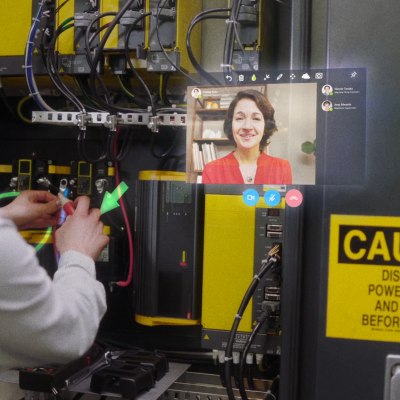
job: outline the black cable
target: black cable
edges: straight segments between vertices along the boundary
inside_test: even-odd
[[[98,75],[97,70],[97,65],[103,52],[104,47],[112,31],[119,21],[124,14],[134,2],[134,0],[128,0],[124,7],[121,8],[106,30],[94,56],[92,60],[90,79],[90,85],[92,94],[96,97],[100,104],[103,104],[108,107],[112,110],[118,112],[135,112],[133,109],[114,106],[112,103],[108,104],[103,101],[99,96],[97,96],[95,83]]]
[[[47,67],[48,73],[52,81],[57,88],[65,97],[71,101],[80,112],[87,113],[82,103],[78,99],[67,87],[62,80],[57,67],[56,66],[55,55],[54,50],[55,46],[58,36],[62,33],[64,26],[61,25],[56,31],[54,37],[51,42],[48,48],[47,59]]]
[[[103,112],[104,110],[99,109],[97,105],[90,95],[90,91],[86,90],[83,85],[83,82],[82,77],[79,73],[79,75],[75,75],[73,76],[74,82],[83,96],[89,104],[85,104],[85,108],[88,110],[95,112]]]
[[[234,365],[233,371],[234,369],[234,380],[236,388],[240,389],[239,388],[239,366],[240,368],[239,364],[235,364],[234,362],[233,367]]]
[[[247,367],[247,376],[248,386],[250,390],[254,390],[255,389],[254,385],[253,374],[253,364],[248,364]]]
[[[107,398],[108,397],[104,395],[102,396],[101,396],[99,400],[106,400]]]
[[[170,75],[172,74],[170,73],[160,74],[160,80],[162,76],[162,80],[161,91],[160,96],[164,105],[171,108],[172,104],[169,100],[167,94],[167,87]]]
[[[248,400],[245,389],[244,384],[244,371],[246,363],[246,358],[253,343],[255,338],[262,326],[268,318],[271,315],[272,311],[271,307],[267,307],[267,310],[262,313],[258,319],[259,321],[254,328],[252,332],[248,337],[243,351],[242,356],[240,363],[239,376],[239,390],[243,400]]]
[[[56,87],[64,96],[74,104],[76,108],[82,112],[86,112],[82,104],[75,96],[66,86],[62,80],[57,67],[55,57],[54,50],[58,37],[62,32],[65,26],[66,25],[61,25],[55,32],[54,36],[48,47],[47,54],[47,60],[46,65],[49,76]],[[71,18],[72,21],[75,18]]]
[[[87,155],[85,147],[85,138],[87,131],[88,130],[80,130],[78,136],[78,153],[80,157],[81,158],[88,163],[93,164],[103,161],[107,157],[108,153],[110,139],[110,135],[108,132],[104,133],[103,131],[102,140],[103,144],[102,148],[102,152],[98,159],[94,159]]]
[[[226,349],[225,376],[227,392],[229,400],[235,400],[231,382],[231,368],[232,352],[234,340],[239,324],[243,314],[255,291],[261,278],[268,272],[276,266],[278,262],[275,257],[269,257],[265,263],[263,263],[259,273],[255,276],[246,293],[240,305],[238,312],[236,316],[228,338]]]
[[[160,0],[157,6],[156,27],[156,31],[157,37],[160,47],[168,61],[173,65],[175,69],[185,76],[192,84],[196,85],[200,85],[201,84],[191,77],[178,67],[168,55],[161,42],[161,40],[159,34],[159,16],[161,11],[164,7],[164,6],[167,1],[167,0]],[[161,2],[164,1],[164,4],[163,4],[160,9]]]
[[[98,102],[106,109],[111,113],[112,113],[110,106],[112,102],[108,91],[97,69],[97,65],[98,61],[94,65],[91,55],[91,44],[94,40],[98,33],[99,33],[104,29],[102,27],[94,33],[90,39],[89,37],[90,33],[94,24],[102,18],[106,16],[115,16],[118,14],[115,12],[108,12],[100,14],[91,21],[86,29],[85,36],[85,51],[87,61],[91,71],[89,75],[90,82],[92,78],[92,72],[94,71],[95,76],[100,85],[102,91],[105,97],[105,101],[103,101],[97,93],[96,87],[92,93],[93,98]],[[92,91],[91,83],[90,86],[90,91]],[[108,23],[103,26],[108,27]]]
[[[118,130],[111,133],[110,143],[109,150],[109,158],[114,162],[120,162],[124,160],[128,154],[133,140],[133,132],[134,127],[132,125],[125,134],[119,153],[116,148],[118,140],[115,140],[120,128]]]
[[[129,78],[130,77],[125,74],[120,77],[121,83],[125,86],[124,90],[127,90],[127,93],[134,103],[141,107],[147,108],[151,104],[141,96],[135,94]]]
[[[161,159],[169,155],[170,153],[173,149],[176,143],[178,138],[180,135],[179,131],[177,130],[174,141],[172,143],[169,149],[162,154],[160,155],[155,154],[154,149],[154,145],[155,137],[156,133],[154,132],[152,133],[150,145],[150,150],[151,154],[154,158]]]
[[[219,363],[219,373],[222,387],[226,387],[225,374],[225,363]]]
[[[148,87],[138,73],[134,67],[130,58],[129,51],[129,39],[132,32],[136,25],[143,19],[151,15],[151,13],[145,13],[135,20],[135,21],[130,27],[126,35],[125,42],[125,56],[131,70],[131,71],[134,75],[139,81],[142,85],[145,90],[148,97],[150,101],[150,104],[153,116],[156,116],[156,113],[154,104],[152,96]]]
[[[206,71],[203,69],[197,61],[192,51],[190,41],[191,33],[195,25],[200,22],[207,19],[225,19],[228,17],[224,15],[208,16],[207,14],[211,13],[216,12],[230,11],[230,8],[217,8],[215,9],[208,10],[200,13],[195,16],[189,25],[186,37],[186,44],[189,58],[195,68],[207,81],[213,85],[222,85],[219,81]]]
[[[93,107],[94,112],[102,112],[105,110],[100,109],[99,106],[91,94],[90,91],[89,82],[88,84],[87,76],[83,75],[76,75],[75,77],[79,85],[84,97],[88,100]]]

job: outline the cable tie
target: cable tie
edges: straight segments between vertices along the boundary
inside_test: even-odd
[[[225,67],[232,68],[232,65],[230,64],[222,64],[224,63],[220,64],[220,67]]]
[[[232,23],[237,24],[237,21],[228,19],[229,20],[224,21],[227,23]]]
[[[40,22],[40,19],[34,18],[32,18],[32,21],[35,21]]]
[[[30,93],[29,96],[33,97],[33,96],[41,94],[38,92],[32,92],[34,93]]]
[[[255,274],[254,279],[258,279],[256,280],[260,281],[260,279],[258,275],[256,275]]]
[[[235,318],[237,318],[241,320],[242,318],[243,317],[238,314],[237,315],[236,313]]]
[[[34,44],[34,42],[30,41],[25,42],[28,44]]]
[[[23,65],[22,67],[25,69],[30,68],[32,68],[32,65]]]
[[[231,357],[225,357],[225,361],[230,361],[234,359]]]

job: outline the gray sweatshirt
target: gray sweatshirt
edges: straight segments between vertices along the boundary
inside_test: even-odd
[[[95,279],[95,265],[91,258],[81,253],[74,251],[65,252],[60,258],[59,267],[52,280],[38,263],[34,248],[26,243],[17,230],[12,221],[5,219],[0,216],[0,367],[17,367],[30,366],[53,362],[67,362],[83,354],[92,344],[98,329],[99,323],[106,310],[105,290],[102,284]]]

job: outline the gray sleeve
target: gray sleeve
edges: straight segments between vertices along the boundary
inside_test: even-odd
[[[52,281],[43,268],[39,266],[35,250],[22,239],[12,222],[0,217],[0,366],[11,367],[53,362],[67,362],[83,354],[92,344],[98,329],[99,323],[106,310],[105,292],[102,284],[95,279],[95,267],[92,259],[78,252],[70,251],[63,254],[60,260],[59,267]]]

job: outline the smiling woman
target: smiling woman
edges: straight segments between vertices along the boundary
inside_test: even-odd
[[[274,109],[267,99],[258,91],[250,89],[238,92],[229,107],[224,123],[224,131],[230,139],[235,141],[237,149],[225,157],[206,164],[203,171],[202,183],[253,184],[292,184],[292,177],[290,163],[286,160],[267,155],[263,150],[268,145],[268,140],[277,129],[274,118]]]

